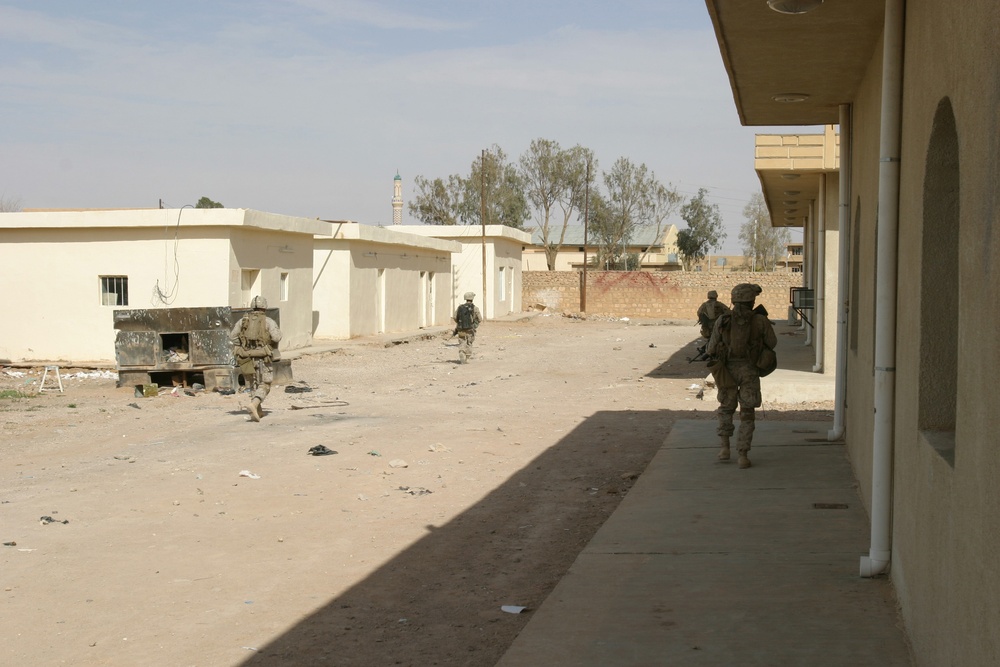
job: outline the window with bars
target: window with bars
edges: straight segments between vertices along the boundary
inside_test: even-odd
[[[101,298],[102,305],[109,306],[128,306],[128,276],[100,276]]]

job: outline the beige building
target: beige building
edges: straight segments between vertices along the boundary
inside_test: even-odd
[[[461,243],[433,238],[426,238],[400,232],[403,227],[379,228],[346,221],[332,221],[328,233],[314,237],[313,255],[314,273],[313,290],[314,324],[313,333],[316,337],[341,339],[389,332],[408,331],[426,327],[448,325],[452,314],[453,292],[452,258],[463,252]]]
[[[522,249],[530,242],[530,234],[504,225],[462,225],[441,226],[437,225],[400,225],[392,230],[423,237],[440,239],[460,244],[460,249],[452,258],[449,314],[453,315],[465,292],[474,292],[484,318],[489,319],[522,311],[521,298]],[[485,299],[484,294],[484,262],[485,266]]]
[[[678,270],[682,268],[678,258],[677,241],[677,227],[671,223],[664,229],[658,230],[654,228],[638,228],[624,249],[627,254],[640,256],[641,260],[641,270]],[[582,269],[585,256],[592,268],[599,249],[598,243],[593,235],[587,233],[586,244],[583,226],[578,225],[567,226],[562,244],[556,254],[554,270],[559,271],[577,270]],[[531,229],[531,245],[524,245],[522,263],[523,271],[542,271],[549,270],[541,230]],[[560,227],[554,233],[553,241],[557,241],[562,231]]]
[[[806,344],[813,348],[815,358],[813,371],[830,375],[836,373],[835,350],[837,315],[836,293],[839,273],[840,244],[838,203],[839,187],[839,135],[833,125],[826,125],[821,133],[785,134],[758,134],[755,138],[755,166],[773,226],[802,228],[804,241],[797,268],[803,277],[803,288],[808,292],[800,311],[805,318]]]
[[[239,209],[184,209],[72,210],[0,213],[0,263],[8,276],[25,278],[0,296],[0,306],[14,324],[0,341],[0,361],[110,362],[116,358],[113,311],[123,309],[220,307],[244,308],[259,294],[279,311],[283,350],[311,345],[315,337],[338,339],[448,325],[464,291],[473,291],[487,318],[521,310],[521,248],[530,235],[501,225],[486,227],[486,299],[483,294],[482,234],[480,227],[374,227],[347,221],[321,221]]]
[[[9,285],[0,296],[8,325],[0,343],[0,359],[11,361],[39,360],[106,361],[115,360],[114,310],[128,308],[173,308],[214,306],[247,307],[254,295],[262,295],[279,310],[283,332],[282,349],[301,347],[311,342],[312,319],[313,235],[329,233],[328,223],[241,209],[186,209],[35,211],[0,213],[0,262]]]
[[[984,392],[1000,374],[1000,349],[988,334],[1000,327],[1000,311],[992,306],[1000,291],[1000,251],[998,182],[1000,147],[996,125],[1000,99],[997,7],[991,0],[968,0],[958,3],[892,0],[785,1],[782,8],[807,14],[776,13],[764,1],[707,0],[741,121],[752,126],[839,125],[839,169],[804,170],[797,178],[763,182],[770,209],[784,211],[787,190],[804,192],[806,182],[818,187],[810,199],[825,216],[825,227],[805,228],[805,269],[835,311],[837,400],[830,440],[844,439],[872,525],[868,552],[843,566],[866,577],[887,574],[893,583],[918,666],[1000,664],[1000,574],[995,565],[1000,546],[1000,463],[995,435],[1000,429],[1000,414],[985,407]],[[843,268],[830,280],[834,256]]]
[[[710,254],[698,261],[691,263],[691,271],[702,272],[744,271],[749,269],[749,262],[745,256],[741,255],[726,255]]]
[[[786,256],[778,260],[776,267],[779,270],[795,273],[803,273],[804,250],[801,242],[786,244]]]

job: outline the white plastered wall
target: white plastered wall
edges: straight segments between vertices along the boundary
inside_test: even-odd
[[[18,323],[0,343],[0,360],[21,361],[113,362],[115,358],[113,316],[114,309],[224,306],[241,307],[240,271],[246,261],[262,270],[262,285],[282,311],[283,347],[309,344],[310,319],[303,324],[301,312],[311,319],[311,235],[328,228],[315,221],[237,209],[136,209],[132,210],[46,211],[0,213],[0,262],[7,276],[18,277],[16,288],[2,291],[0,305],[9,320]],[[127,277],[128,305],[119,306],[102,305],[101,276]],[[289,273],[289,300],[279,303],[277,291],[282,271]]]
[[[531,244],[531,234],[504,225],[486,225],[485,232],[481,226],[400,226],[400,230],[406,233],[457,241],[461,243],[461,251],[452,257],[451,311],[452,315],[467,291],[477,294],[475,301],[481,308],[486,319],[520,311],[521,297],[522,247]],[[500,267],[504,268],[508,280],[504,299],[500,300],[496,282]],[[483,261],[484,247],[486,256],[486,289],[489,296],[484,299],[483,290]]]
[[[454,242],[399,233],[395,226],[392,230],[351,223],[333,223],[330,238],[316,238],[314,242],[314,320],[316,337],[340,339],[374,334],[416,330],[424,327],[448,325],[450,318],[451,255],[462,247]]]

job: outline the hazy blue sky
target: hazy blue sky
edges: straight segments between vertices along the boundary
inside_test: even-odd
[[[443,0],[396,2],[349,0],[174,0],[154,3],[137,0],[0,0],[0,193],[28,207],[128,207],[183,206],[205,195],[224,204],[284,214],[391,224],[392,178],[399,171],[409,201],[414,177],[466,173],[481,150],[497,143],[514,160],[538,137],[593,148],[603,169],[623,155],[648,167],[688,197],[704,186],[721,209],[729,235],[726,250],[736,252],[742,207],[759,186],[753,168],[753,134],[770,128],[741,128],[706,8],[699,0],[585,1],[578,2]]]

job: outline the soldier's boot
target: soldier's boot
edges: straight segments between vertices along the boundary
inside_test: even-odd
[[[740,449],[739,454],[738,465],[740,469],[750,468],[752,464],[748,457],[748,449]]]
[[[466,364],[468,361],[468,357],[467,353],[463,350],[459,352],[459,363],[462,364]]]
[[[259,422],[262,416],[260,407],[261,403],[260,399],[255,397],[252,400],[248,408],[248,410],[251,420],[255,422]]]
[[[729,436],[721,436],[721,448],[717,456],[717,459],[722,462],[726,462],[730,460],[730,440]]]

